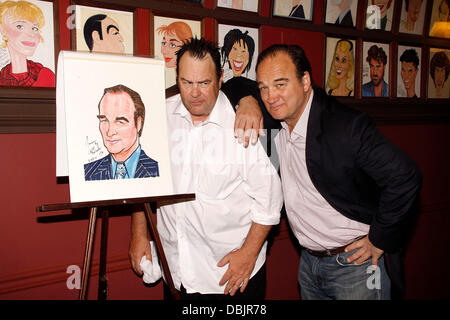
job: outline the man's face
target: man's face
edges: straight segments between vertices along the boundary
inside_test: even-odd
[[[183,45],[183,42],[179,39],[175,33],[168,33],[163,36],[163,39],[161,43],[161,54],[163,55],[165,62],[166,67],[169,68],[176,68],[176,53],[179,49],[179,47]]]
[[[434,74],[434,79],[435,87],[438,88],[443,88],[445,83],[445,77],[446,71],[445,67],[435,67]]]
[[[258,66],[257,73],[257,80],[262,99],[269,113],[276,119],[281,120],[286,122],[292,130],[306,106],[308,97],[311,90],[310,75],[305,74],[301,82],[297,77],[296,72],[296,68],[290,57],[285,52],[279,52],[274,56],[269,56],[262,61]]]
[[[406,90],[415,88],[415,81],[418,69],[416,67],[413,62],[401,62],[401,77],[403,81]]]
[[[104,145],[116,161],[125,161],[135,150],[139,144],[138,132],[141,127],[141,118],[138,118],[137,127],[134,119],[135,107],[133,102],[127,93],[121,92],[123,93],[108,93],[103,96],[100,105],[98,118],[99,120],[99,127],[103,140]]]
[[[384,72],[385,66],[382,61],[378,61],[374,59],[370,59],[369,65],[370,67],[370,77],[374,86],[379,86],[381,83],[384,77]]]
[[[125,49],[123,42],[123,38],[120,34],[118,24],[112,19],[108,17],[101,21],[102,29],[102,34],[103,40],[98,39],[94,41],[94,45],[93,50],[94,52],[115,53],[124,53]]]
[[[242,40],[238,42],[235,42],[229,53],[228,57],[231,67],[233,71],[233,77],[237,77],[241,76],[249,61],[249,52],[247,46],[246,47],[244,43]]]
[[[408,19],[411,21],[416,22],[418,19],[421,7],[423,0],[410,0],[409,3],[407,15],[408,15]]]
[[[218,96],[222,81],[222,75],[218,83],[217,81],[215,67],[214,63],[210,55],[208,54],[202,59],[193,58],[188,52],[181,57],[178,68],[178,84],[182,101],[183,103],[190,113],[193,122],[200,122],[205,120],[213,109]]]

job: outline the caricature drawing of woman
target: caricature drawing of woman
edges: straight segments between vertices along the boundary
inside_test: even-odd
[[[353,95],[354,85],[354,67],[353,44],[349,40],[343,39],[337,42],[335,48],[327,82],[327,86],[329,87],[328,94],[335,96],[349,96]]]
[[[33,56],[38,45],[44,40],[41,35],[41,30],[45,23],[45,19],[42,11],[38,6],[26,1],[6,1],[0,4],[0,31],[3,41],[2,46],[8,49],[11,62],[0,70],[0,85],[7,86],[36,87],[55,87],[55,76],[53,72],[40,63],[27,59]]]
[[[194,36],[190,27],[187,23],[181,21],[177,21],[168,25],[164,25],[158,28],[157,31],[159,35],[163,34],[163,38],[161,44],[161,53],[164,57],[165,63],[166,68],[176,68],[176,53],[183,44],[188,40]]]
[[[255,48],[255,43],[252,37],[248,35],[248,31],[245,31],[245,33],[238,29],[231,29],[225,36],[223,45],[221,49],[221,54],[223,63],[222,68],[226,62],[233,73],[233,77],[239,77],[250,70],[253,56]]]

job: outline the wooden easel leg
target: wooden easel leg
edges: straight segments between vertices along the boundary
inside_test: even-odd
[[[103,210],[101,216],[102,220],[101,229],[101,236],[100,259],[99,271],[98,294],[98,300],[107,300],[108,291],[108,287],[106,275],[106,265],[107,251],[108,233],[108,229],[109,217],[108,210]]]
[[[95,228],[97,211],[97,207],[92,207],[90,211],[90,217],[88,230],[86,242],[85,254],[84,258],[82,274],[81,289],[79,296],[79,300],[86,300],[87,287],[89,276],[90,267],[92,254],[93,241],[95,233]]]
[[[160,238],[152,214],[156,212],[156,207],[152,210],[149,203],[144,203],[145,209],[146,217],[150,227],[151,234],[156,246],[158,255],[160,260],[167,284],[171,293],[173,300],[180,300],[179,294],[175,288],[168,264],[166,259]]]

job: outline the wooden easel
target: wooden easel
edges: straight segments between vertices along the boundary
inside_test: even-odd
[[[157,201],[169,201],[173,200],[182,201],[195,200],[195,194],[177,194],[177,195],[115,200],[87,202],[56,204],[48,204],[40,206],[36,208],[36,212],[44,212],[83,208],[90,208],[90,215],[84,255],[80,290],[79,297],[80,300],[85,300],[87,295],[87,288],[92,257],[92,252],[98,208],[102,208],[102,222],[101,239],[100,258],[99,275],[98,300],[107,300],[106,262],[106,253],[108,226],[108,221],[109,217],[107,208],[111,206],[127,205],[132,204],[143,204],[147,222],[150,228],[150,232],[155,244],[164,275],[172,296],[174,300],[179,300],[179,296],[173,282],[168,264],[152,214],[156,214]]]

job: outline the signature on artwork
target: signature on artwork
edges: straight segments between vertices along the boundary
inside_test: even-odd
[[[101,148],[99,143],[96,139],[90,140],[88,136],[86,136],[86,144],[88,155],[88,162],[94,161],[104,156],[104,152]]]

